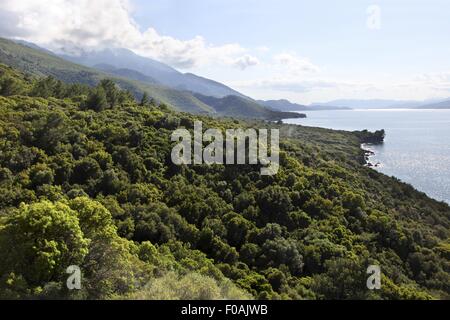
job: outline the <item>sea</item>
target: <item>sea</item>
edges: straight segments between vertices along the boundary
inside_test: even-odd
[[[284,119],[283,123],[298,124],[306,126],[352,131],[366,129],[372,131],[382,129],[386,131],[385,143],[379,145],[368,145],[362,146],[375,153],[370,158],[371,164],[378,164],[374,169],[390,176],[394,176],[424,192],[429,196],[437,200],[446,202],[450,204],[450,110],[393,109],[355,109],[351,110],[300,112],[308,114],[306,119]]]

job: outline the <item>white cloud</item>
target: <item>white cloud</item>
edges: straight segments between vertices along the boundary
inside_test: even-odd
[[[341,80],[349,79],[350,73],[331,74],[320,68],[309,60],[293,52],[282,52],[272,56],[273,48],[257,47],[251,52],[237,43],[214,45],[199,36],[184,40],[161,34],[153,28],[141,31],[132,17],[132,6],[128,0],[0,0],[0,36],[19,38],[36,43],[49,49],[76,53],[83,49],[101,49],[107,47],[122,47],[130,49],[139,54],[159,60],[183,69],[212,70],[211,78],[219,78],[228,75],[230,79],[243,79],[238,82],[231,81],[227,83],[256,94],[277,94],[300,99],[304,97],[316,100],[333,99],[343,97],[371,97],[405,99],[421,99],[436,96],[448,96],[450,92],[450,72],[427,74],[406,79],[399,79],[394,75],[376,79],[370,73],[366,77],[371,83],[362,79]],[[243,70],[252,67],[251,71],[239,76],[225,69],[230,67]],[[249,53],[255,53],[259,58],[255,57]],[[221,70],[214,75],[214,71]]]
[[[385,99],[408,100],[423,100],[433,98],[448,98],[450,95],[450,73],[446,72],[441,73],[425,74],[404,79],[396,79],[392,77],[389,79],[383,78],[370,81],[356,80],[343,80],[339,78],[328,77],[322,74],[311,76],[307,75],[277,74],[271,77],[261,78],[231,82],[230,84],[237,89],[242,91],[248,95],[263,99],[275,99],[287,98],[295,102],[302,103],[306,103],[348,98],[361,99]]]
[[[254,78],[229,82],[230,85],[250,96],[270,98],[269,95],[279,98],[290,97],[298,102],[303,101],[332,100],[341,98],[376,99],[421,100],[438,97],[447,97],[450,93],[450,72],[430,73],[417,76],[402,77],[387,74],[360,78],[349,78],[347,73],[331,75],[326,68],[321,68],[313,63],[307,58],[301,56],[294,52],[276,53],[269,61],[254,69],[260,71]]]
[[[344,85],[344,83],[325,79],[317,74],[322,70],[306,58],[300,56],[295,53],[277,53],[270,60],[265,63],[260,63],[259,74],[257,78],[231,82],[238,88],[261,90],[269,90],[273,91],[302,93],[329,88],[336,88]]]
[[[239,58],[235,59],[233,63],[234,65],[242,70],[244,70],[249,67],[258,65],[260,62],[257,58],[247,54]]]
[[[416,77],[415,77],[414,81],[423,85],[435,88],[441,90],[445,90],[449,92],[450,92],[450,72],[442,72],[440,73],[432,73],[422,74]]]
[[[209,44],[203,37],[198,36],[186,41],[162,35],[152,28],[142,32],[131,16],[132,8],[129,0],[49,0],[45,1],[37,0],[0,0],[0,35],[8,37],[18,38],[33,42],[53,50],[71,53],[108,47],[122,47],[130,49],[142,55],[162,61],[181,68],[191,68],[204,65],[213,64],[233,65],[241,68],[257,64],[255,58],[245,55],[248,50],[235,43],[216,46]]]
[[[315,73],[320,71],[319,67],[318,67],[305,58],[297,56],[296,54],[286,53],[281,53],[274,57],[275,64],[279,66],[286,67],[290,72],[295,74],[310,73]]]

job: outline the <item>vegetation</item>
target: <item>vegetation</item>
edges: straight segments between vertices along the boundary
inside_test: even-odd
[[[359,134],[360,138],[363,143],[375,144],[379,144],[384,142],[385,136],[385,130],[383,129],[381,130],[376,131],[373,133],[371,133],[366,130],[360,132]]]
[[[270,120],[279,120],[289,118],[306,118],[306,115],[297,113],[276,111],[270,109],[266,107],[262,108],[261,105],[252,100],[236,96],[226,96],[222,98],[211,97],[198,94],[194,94],[194,96],[204,103],[213,107],[219,115],[234,117],[263,119]]]
[[[8,67],[0,66],[0,266],[0,298],[133,299],[247,299],[417,299],[450,298],[450,208],[445,204],[432,200],[405,184],[364,167],[364,152],[359,145],[372,135],[367,132],[345,132],[263,122],[213,118],[176,112],[163,105],[157,106],[149,100],[138,104],[131,93],[120,89],[111,81],[103,81],[95,87],[76,84],[65,84],[52,78],[33,78]],[[261,176],[258,165],[230,166],[209,165],[175,166],[169,156],[173,145],[169,137],[175,128],[183,127],[192,130],[194,120],[202,120],[205,128],[276,127],[281,130],[281,168],[276,176]],[[66,267],[77,264],[83,272],[82,290],[69,291],[66,287]],[[369,291],[366,286],[367,266],[380,264],[383,276],[381,290]]]

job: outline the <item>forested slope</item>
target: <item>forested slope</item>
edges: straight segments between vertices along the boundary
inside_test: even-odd
[[[162,106],[157,107],[145,101],[138,103],[127,93],[119,90],[108,80],[93,88],[81,85],[67,85],[51,79],[35,79],[2,65],[0,69],[0,253],[0,298],[46,298],[231,299],[417,299],[450,298],[450,207],[431,199],[409,186],[363,166],[363,152],[359,146],[371,134],[358,132],[354,133],[229,119],[225,120],[179,113]],[[194,120],[202,120],[205,128],[267,127],[274,126],[281,129],[281,168],[276,176],[260,176],[259,166],[175,166],[171,161],[171,132],[180,127],[192,129]],[[79,265],[83,273],[82,291],[69,291],[65,287],[68,265]],[[366,288],[367,266],[380,264],[383,275],[381,290],[371,291]]]

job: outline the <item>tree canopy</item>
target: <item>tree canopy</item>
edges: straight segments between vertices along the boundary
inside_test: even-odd
[[[31,78],[5,66],[0,66],[0,250],[0,298],[50,298],[91,299],[129,298],[148,299],[212,298],[309,299],[415,299],[450,298],[450,207],[431,199],[410,186],[365,167],[361,143],[381,136],[385,133],[347,132],[263,122],[213,118],[176,112],[148,101],[137,103],[131,94],[110,81],[103,81],[94,87],[62,83],[50,78]],[[281,133],[280,171],[274,176],[261,176],[258,165],[225,166],[215,165],[175,166],[170,159],[172,130],[182,127],[192,131],[195,120],[202,120],[205,128],[279,128]],[[68,291],[65,285],[66,267],[77,264],[83,272],[82,291]],[[383,273],[381,290],[370,291],[366,286],[368,265],[380,265]]]

